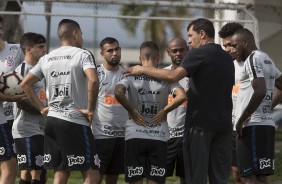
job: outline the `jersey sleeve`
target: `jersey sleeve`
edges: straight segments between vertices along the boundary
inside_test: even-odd
[[[275,79],[278,79],[281,75],[281,73],[279,69],[275,67]]]
[[[45,57],[41,57],[37,64],[28,72],[30,72],[38,78],[40,79],[38,80],[42,80],[44,77],[44,75],[41,69],[42,69],[43,59]]]
[[[249,59],[247,59],[245,65],[246,63],[246,71],[251,81],[259,77],[264,77],[263,66],[262,62],[263,64],[264,58],[259,56],[262,56],[260,55],[255,52],[250,55]]]
[[[204,61],[201,56],[202,56],[198,49],[192,49],[191,51],[190,49],[183,59],[180,66],[184,68],[187,72],[189,77],[190,76],[193,76],[201,67]]]
[[[120,80],[116,85],[120,84],[124,86],[125,86],[125,87],[127,90],[130,84],[129,81],[130,83],[129,78],[129,76],[126,76],[126,77],[122,75],[121,79]]]
[[[183,89],[183,87],[177,82],[173,83],[170,83],[169,88],[169,89],[172,93],[173,94],[176,88],[180,88]]]
[[[83,65],[82,63],[83,67],[83,70],[85,70],[89,68],[96,68],[96,65],[94,56],[90,51],[86,50],[85,50],[83,54],[84,54],[83,59]]]

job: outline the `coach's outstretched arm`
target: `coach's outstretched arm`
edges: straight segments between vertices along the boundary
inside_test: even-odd
[[[187,71],[182,67],[181,66],[177,68],[174,70],[160,69],[153,67],[148,67],[137,65],[136,66],[130,67],[126,69],[124,73],[125,73],[126,77],[128,75],[146,75],[162,80],[170,82],[177,82],[188,75]]]

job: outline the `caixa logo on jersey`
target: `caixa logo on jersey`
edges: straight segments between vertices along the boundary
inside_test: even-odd
[[[61,71],[63,72],[59,71],[52,71],[50,75],[52,76],[50,77],[56,77],[69,75],[70,73],[70,71]]]
[[[52,88],[52,99],[54,99],[60,97],[70,97],[71,91],[71,84],[58,84],[60,85],[56,85],[52,86],[53,90]]]
[[[139,102],[139,111],[142,115],[146,116],[151,115],[156,115],[159,110],[160,103],[154,102]]]
[[[147,90],[143,88],[139,88],[141,89],[138,89],[138,93],[142,95],[152,94],[159,95],[160,93],[160,91],[155,91]]]

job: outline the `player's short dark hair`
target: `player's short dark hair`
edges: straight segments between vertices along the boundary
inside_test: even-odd
[[[109,44],[118,43],[119,44],[118,40],[117,40],[114,38],[111,37],[107,37],[103,39],[100,43],[100,49],[102,49],[105,44]]]
[[[218,33],[221,39],[222,37],[223,39],[227,37],[231,36],[237,31],[240,29],[243,29],[243,26],[241,24],[234,22],[230,22],[226,24],[225,24],[220,30]]]
[[[199,18],[194,20],[188,25],[187,30],[188,32],[189,30],[193,25],[193,31],[197,32],[198,33],[202,30],[204,30],[206,33],[208,37],[213,38],[214,38],[215,34],[215,30],[213,24],[210,20],[203,18]]]
[[[59,22],[57,32],[59,38],[62,39],[70,39],[72,35],[73,31],[81,30],[80,27],[80,25],[76,21],[69,19],[63,19]]]
[[[29,46],[29,47],[33,47],[34,45],[39,44],[46,43],[46,40],[44,36],[43,35],[31,32],[28,32],[26,33],[21,37],[20,42],[20,46],[23,52],[25,53],[25,49]]]
[[[144,58],[148,59],[152,58],[151,59],[157,58],[155,57],[158,56],[160,51],[159,47],[155,42],[151,41],[147,41],[143,42],[140,46],[140,55],[142,55],[143,53]],[[146,51],[144,54],[143,51],[146,50]]]
[[[244,28],[242,29],[237,30],[234,34],[235,36],[235,34],[249,41],[254,41],[255,40],[254,37],[253,33],[248,29]]]

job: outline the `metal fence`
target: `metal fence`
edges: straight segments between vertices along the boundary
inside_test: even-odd
[[[0,11],[0,14],[11,15],[20,15],[20,20],[25,32],[31,31],[43,34],[48,38],[49,51],[59,46],[59,42],[56,33],[58,22],[64,18],[70,18],[78,21],[83,32],[84,43],[84,47],[92,51],[94,54],[98,63],[102,61],[99,51],[99,42],[105,37],[109,36],[117,38],[122,48],[122,62],[127,64],[132,63],[138,63],[139,59],[139,53],[138,48],[141,43],[146,40],[153,40],[157,42],[162,49],[163,57],[163,64],[171,63],[165,51],[166,43],[171,39],[175,37],[181,37],[187,40],[187,26],[191,20],[200,17],[204,17],[210,19],[215,25],[216,32],[227,22],[238,22],[253,31],[258,45],[258,26],[255,18],[245,5],[227,4],[199,3],[183,1],[152,1],[141,0],[137,1],[115,0],[103,0],[99,1],[75,0],[46,1],[40,0],[37,1],[23,0],[21,6],[21,12],[4,11]],[[215,42],[222,43],[216,33]]]

